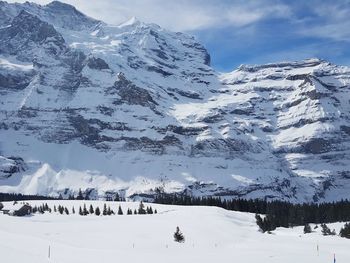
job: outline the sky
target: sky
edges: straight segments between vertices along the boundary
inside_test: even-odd
[[[74,5],[77,9],[90,16],[104,21],[111,24],[119,24],[134,16],[141,21],[149,23],[155,23],[169,30],[184,32],[195,36],[208,50],[211,56],[212,66],[219,71],[230,71],[242,64],[259,64],[304,59],[317,57],[341,65],[350,65],[350,0],[219,0],[65,0],[60,1]],[[31,0],[42,5],[51,2],[46,0]],[[11,0],[7,2],[25,2]]]

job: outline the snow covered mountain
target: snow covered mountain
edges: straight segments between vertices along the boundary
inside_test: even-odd
[[[120,25],[109,25],[86,16],[70,5],[55,1],[45,6],[30,3],[18,4],[0,3],[0,192],[21,192],[29,194],[68,195],[82,189],[92,197],[103,197],[117,193],[130,197],[150,197],[157,192],[183,192],[196,195],[214,195],[228,197],[281,199],[295,202],[335,200],[350,197],[350,68],[338,66],[318,59],[253,66],[242,66],[230,73],[217,73],[210,65],[210,57],[205,48],[192,37],[182,33],[170,32],[156,25],[143,23],[134,18]]]

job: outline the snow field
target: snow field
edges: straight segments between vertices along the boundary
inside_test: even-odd
[[[191,207],[150,204],[144,204],[158,210],[158,214],[148,215],[125,215],[127,208],[138,209],[138,202],[68,201],[29,201],[33,205],[40,205],[47,202],[50,207],[61,205],[65,206],[70,210],[73,205],[76,211],[75,215],[61,215],[57,213],[35,214],[34,216],[19,218],[0,214],[0,248],[1,262],[24,262],[28,263],[55,262],[67,263],[74,262],[138,262],[142,260],[146,262],[254,262],[283,262],[287,263],[302,262],[332,262],[334,252],[338,262],[349,262],[350,256],[348,249],[350,241],[336,236],[323,237],[320,233],[320,226],[315,233],[303,235],[303,227],[296,227],[292,229],[279,228],[271,234],[263,234],[259,232],[253,214],[228,211],[214,207]],[[120,204],[125,214],[121,216],[80,216],[77,212],[84,202],[88,208],[90,204],[101,209],[106,202],[115,212]],[[177,225],[185,236],[185,243],[180,244],[173,241],[173,235]],[[335,228],[338,232],[343,223],[329,224],[331,229]],[[52,256],[48,259],[48,247]]]

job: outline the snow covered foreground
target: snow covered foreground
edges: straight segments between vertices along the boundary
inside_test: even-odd
[[[154,262],[221,262],[285,262],[333,262],[333,254],[336,253],[337,263],[350,262],[349,240],[334,236],[323,237],[319,232],[306,235],[302,234],[302,227],[297,227],[293,229],[277,229],[272,235],[259,233],[253,214],[228,211],[213,207],[188,207],[151,204],[158,210],[158,214],[149,215],[97,216],[92,215],[84,217],[77,214],[73,215],[46,214],[20,218],[0,214],[0,248],[1,262],[11,263],[20,262],[30,263],[53,262],[66,263],[75,262]],[[83,202],[103,208],[103,202],[99,201],[47,201],[50,207],[60,204],[66,206],[70,209],[73,205],[77,211]],[[176,226],[180,227],[186,238],[186,242],[181,244],[173,242],[173,236]],[[138,203],[120,203],[124,211],[128,208],[137,208]],[[113,210],[117,210],[119,203],[113,202],[107,202]],[[342,223],[329,225],[338,231]],[[51,258],[48,259],[48,246],[51,246]],[[42,201],[31,201],[30,203],[40,205]],[[319,247],[319,256],[317,252],[317,243]]]

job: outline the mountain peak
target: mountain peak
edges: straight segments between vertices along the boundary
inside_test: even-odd
[[[65,49],[65,42],[62,36],[57,32],[53,26],[42,20],[35,15],[24,10],[21,10],[17,16],[13,18],[11,25],[1,30],[0,39],[0,44],[1,46],[0,53],[16,55],[18,59],[25,61],[31,60],[39,53],[44,50],[51,54],[57,55],[61,51]],[[40,52],[39,49],[43,49]]]
[[[45,6],[53,8],[58,8],[68,10],[73,10],[77,11],[75,7],[69,4],[58,1],[53,1],[49,3]]]
[[[120,24],[119,27],[131,26],[138,25],[141,23],[140,20],[139,20],[134,16],[130,18],[126,21]]]
[[[59,1],[54,1],[40,8],[38,15],[44,20],[54,25],[65,29],[81,31],[81,30],[90,29],[94,28],[100,21],[92,18],[86,15],[78,10],[73,6]]]

